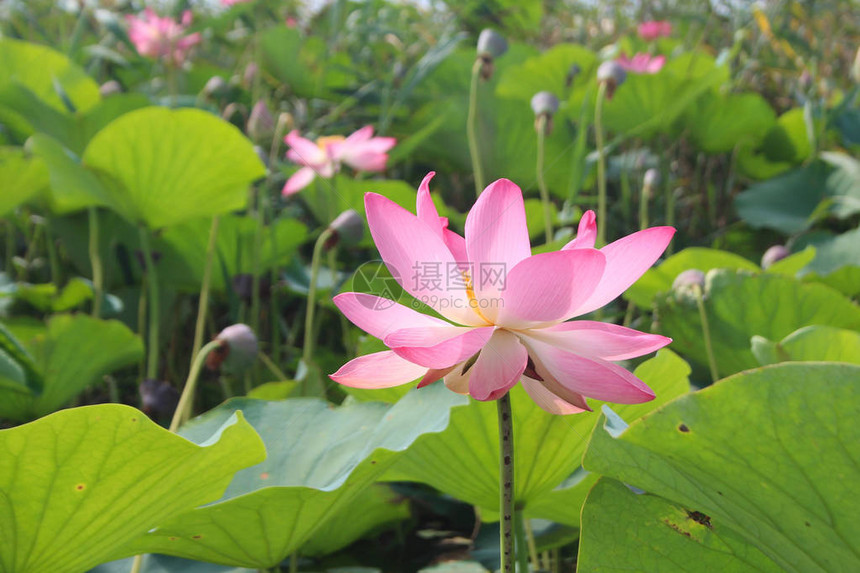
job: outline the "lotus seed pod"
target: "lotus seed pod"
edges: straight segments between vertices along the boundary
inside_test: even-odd
[[[774,245],[766,250],[761,260],[761,266],[763,269],[767,269],[775,263],[789,256],[790,252],[784,245]]]
[[[689,291],[696,287],[704,289],[705,281],[705,274],[701,270],[695,269],[688,269],[678,274],[672,285],[672,289],[676,291]]]
[[[110,80],[100,86],[99,90],[101,97],[106,97],[117,94],[122,92],[122,88],[118,81]]]
[[[355,210],[351,209],[341,213],[329,226],[334,233],[331,242],[325,246],[330,248],[339,243],[343,243],[349,245],[357,244],[362,238],[364,233],[364,222],[358,213]]]
[[[661,177],[660,172],[654,168],[650,168],[645,172],[643,182],[644,186],[648,188],[653,189],[659,185],[661,181]]]
[[[552,117],[557,112],[559,105],[559,100],[555,95],[547,91],[543,91],[534,95],[531,100],[531,106],[536,116],[547,115],[545,116]]]
[[[259,350],[257,338],[249,326],[242,324],[234,324],[222,330],[215,339],[222,343],[220,347],[212,351],[207,358],[207,366],[212,369],[216,369],[221,366],[230,373],[240,374],[249,369],[256,361]]]
[[[477,48],[478,56],[484,58],[494,59],[502,56],[507,51],[508,47],[506,39],[492,29],[485,29],[481,31],[478,39]]]

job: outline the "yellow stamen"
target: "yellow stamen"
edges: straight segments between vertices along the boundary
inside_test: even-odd
[[[345,137],[340,135],[336,135],[332,136],[326,136],[320,137],[315,141],[320,150],[325,151],[327,150],[327,146],[334,143],[339,143],[345,140]]]

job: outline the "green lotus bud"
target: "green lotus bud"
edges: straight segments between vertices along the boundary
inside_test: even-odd
[[[207,97],[219,97],[226,94],[229,89],[229,86],[222,76],[216,75],[208,80],[204,86],[202,93]]]
[[[251,139],[258,142],[267,140],[272,138],[275,126],[273,117],[271,114],[265,101],[259,100],[253,107],[247,122],[247,132]]]
[[[761,266],[763,269],[767,269],[776,262],[789,256],[790,252],[784,245],[774,245],[766,250],[761,260]]]

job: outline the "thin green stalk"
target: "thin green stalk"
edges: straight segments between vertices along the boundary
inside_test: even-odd
[[[702,288],[696,284],[693,288],[695,295],[701,323],[702,325],[702,331],[712,382],[719,380],[719,375],[716,361],[712,345],[710,334],[709,324],[706,311],[704,304]]]
[[[541,555],[541,567],[545,572],[549,572],[551,568],[551,557],[549,551],[544,551]]]
[[[478,84],[480,80],[480,73],[482,64],[480,59],[476,59],[472,69],[467,125],[467,135],[475,183],[476,197],[479,197],[484,187],[484,178],[477,137],[477,126],[478,116],[477,112],[478,104]]]
[[[517,537],[517,569],[519,573],[529,573],[530,569],[530,562],[533,570],[538,570],[540,566],[533,533],[530,524],[529,520],[524,517],[523,512],[518,510],[515,514],[515,525]]]
[[[500,573],[514,573],[514,533],[513,529],[514,509],[513,497],[514,485],[514,461],[513,424],[510,395],[506,394],[497,400],[500,454],[499,468],[500,484],[500,556],[501,566]]]
[[[191,355],[196,357],[202,345],[208,309],[208,302],[215,249],[217,241],[217,234],[219,223],[219,218],[216,214],[211,222],[204,269],[198,305],[198,312],[195,327],[195,331]]]
[[[92,270],[94,294],[94,300],[92,310],[92,316],[98,318],[101,314],[101,308],[103,299],[104,285],[103,268],[100,255],[99,242],[99,220],[96,206],[88,208],[89,230],[89,254]]]
[[[262,207],[264,187],[259,187],[254,194],[254,215],[256,222],[252,253],[252,284],[250,317],[251,327],[255,333],[260,333],[261,298],[260,294],[261,274],[260,270],[263,234],[263,230],[265,226],[265,217]]]
[[[5,271],[11,278],[11,274],[13,266],[13,261],[15,254],[15,244],[16,238],[14,225],[11,220],[6,220],[6,254],[5,252],[6,261]]]
[[[668,185],[665,185],[666,193],[666,225],[673,227],[675,226],[675,202],[676,196],[675,191],[671,189]],[[669,244],[666,252],[667,256],[672,255],[674,251],[674,239]]]
[[[142,566],[143,559],[143,555],[137,555],[134,559],[130,573],[140,573]]]
[[[306,367],[310,365],[313,357],[314,345],[313,325],[315,306],[316,291],[322,254],[325,244],[334,232],[331,228],[325,228],[316,240],[312,257],[311,272],[308,292],[307,309],[305,319],[304,341],[303,348],[303,361]],[[306,379],[302,379],[301,390],[304,395],[307,388]]]
[[[148,286],[149,296],[148,306],[149,312],[148,340],[146,377],[150,379],[157,379],[158,373],[159,333],[160,306],[158,278],[150,243],[149,232],[145,227],[140,226],[140,241],[144,256],[146,271],[146,281]]]
[[[640,231],[649,227],[649,198],[652,192],[651,186],[643,185],[640,196],[639,213],[639,225]]]
[[[296,553],[293,553],[290,557],[289,572],[292,573],[298,573],[298,557]]]
[[[608,224],[607,215],[606,163],[604,143],[604,135],[602,121],[603,105],[607,86],[607,82],[601,82],[597,93],[594,123],[595,127],[595,133],[598,156],[597,170],[598,186],[598,235],[596,245],[599,249],[607,244],[606,237],[606,229]]]
[[[145,339],[146,331],[147,301],[147,296],[146,281],[142,280],[141,287],[138,299],[138,312],[137,316],[138,334],[141,340]],[[146,358],[145,356],[141,358],[139,365],[139,378],[145,378],[146,372]]]
[[[175,410],[168,431],[175,432],[190,416],[193,398],[200,372],[205,362],[207,355],[213,350],[221,346],[224,342],[220,340],[214,340],[204,345],[194,357],[190,370],[177,406]]]
[[[263,363],[270,371],[273,374],[277,377],[278,381],[286,381],[290,379],[277,365],[277,364],[264,353],[259,351],[258,355],[260,359]]]
[[[537,181],[541,197],[543,209],[546,239],[547,244],[551,242],[553,237],[551,204],[549,195],[544,176],[545,141],[548,123],[548,119],[546,114],[541,114],[537,119],[537,162],[536,169]]]

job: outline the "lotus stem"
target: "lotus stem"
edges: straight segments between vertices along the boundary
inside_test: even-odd
[[[316,291],[321,261],[321,257],[325,244],[335,231],[328,226],[319,236],[316,240],[312,257],[310,281],[308,290],[307,309],[305,317],[305,327],[304,334],[303,355],[302,359],[306,367],[310,365],[313,355],[314,346],[313,325],[315,306]],[[303,395],[307,389],[306,378],[301,381],[301,388]]]
[[[514,485],[514,460],[513,425],[510,396],[507,392],[505,395],[497,400],[500,454],[500,515],[501,519],[500,528],[500,547],[501,573],[514,573],[514,533],[513,529],[514,509],[513,499]]]
[[[191,406],[200,371],[208,354],[225,343],[221,340],[216,339],[211,341],[201,348],[199,352],[195,355],[190,370],[177,406],[175,410],[169,427],[169,431],[174,432],[190,417]]]
[[[480,78],[482,63],[479,57],[475,62],[472,69],[469,104],[467,122],[467,135],[475,183],[476,197],[479,197],[484,187],[484,179],[477,137],[477,131],[478,85]]]
[[[260,333],[260,323],[261,301],[260,291],[261,279],[260,272],[263,234],[263,230],[265,226],[265,216],[262,206],[264,188],[260,187],[253,193],[254,201],[254,214],[256,221],[253,243],[252,258],[252,275],[250,317],[250,324],[255,333]]]
[[[279,381],[286,381],[290,379],[277,365],[277,364],[264,353],[263,352],[259,352],[258,356],[265,366],[269,369],[271,373],[275,375]]]
[[[101,316],[101,310],[103,298],[104,284],[103,269],[99,246],[99,237],[100,233],[98,212],[96,207],[89,207],[88,212],[89,240],[89,255],[91,264],[93,281],[94,295],[94,299],[92,309],[92,316],[97,318]]]
[[[553,238],[552,219],[552,215],[550,199],[544,176],[545,141],[548,123],[548,118],[546,114],[540,114],[537,119],[537,164],[536,169],[537,181],[542,201],[545,227],[546,243],[550,243]]]
[[[211,222],[204,269],[198,305],[198,310],[192,349],[192,357],[196,356],[202,346],[204,332],[207,315],[212,269],[214,256],[217,240],[217,234],[219,223],[219,216],[214,216]]]
[[[649,227],[649,197],[652,191],[651,187],[647,185],[643,185],[640,196],[639,213],[639,227],[641,231]]]
[[[607,212],[606,166],[606,161],[604,143],[604,134],[602,122],[603,105],[607,88],[607,82],[601,82],[596,96],[595,119],[594,118],[596,143],[598,155],[597,169],[598,195],[598,220],[600,223],[598,227],[597,247],[600,248],[606,245]]]
[[[140,242],[144,256],[146,276],[149,294],[149,317],[148,348],[146,378],[157,379],[158,373],[159,331],[160,306],[158,278],[150,243],[149,232],[145,227],[140,226]]]
[[[52,282],[56,285],[59,285],[61,281],[61,272],[55,243],[53,235],[51,221],[50,217],[46,216],[44,220],[46,247],[48,253],[51,277]]]
[[[720,379],[717,367],[715,356],[713,351],[707,314],[704,305],[704,298],[702,289],[697,283],[693,288],[700,317],[702,327],[702,331],[712,382],[715,382]]]
[[[143,559],[143,555],[136,555],[132,564],[132,569],[131,567],[130,573],[140,573]]]
[[[530,562],[537,564],[537,554],[534,550],[534,541],[527,528],[527,522],[521,510],[516,510],[514,515],[516,539],[516,569],[518,573],[531,571]]]

